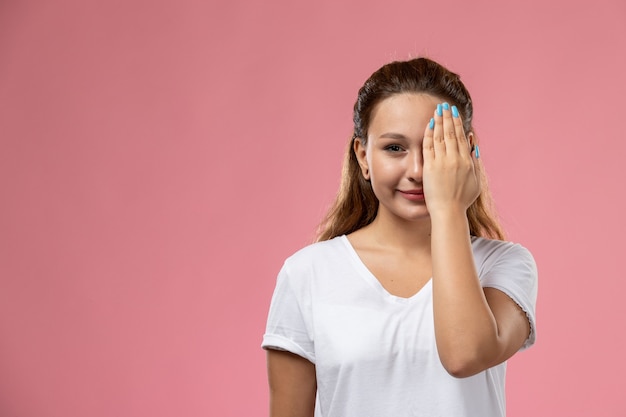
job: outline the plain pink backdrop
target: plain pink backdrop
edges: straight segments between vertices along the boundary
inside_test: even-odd
[[[343,150],[351,128],[351,109],[359,87],[369,74],[387,61],[425,54],[459,72],[473,94],[482,153],[501,216],[512,240],[521,242],[534,253],[540,272],[538,345],[510,360],[507,390],[509,416],[626,416],[623,376],[626,372],[624,238],[626,138],[624,132],[626,85],[626,4],[623,0],[494,2],[452,0],[444,2],[375,1],[196,1],[0,0],[0,416],[10,417],[266,416],[268,395],[264,352],[259,348],[275,277],[285,257],[311,241],[316,225],[337,189]]]

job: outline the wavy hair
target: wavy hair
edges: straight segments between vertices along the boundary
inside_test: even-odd
[[[459,76],[432,60],[421,57],[406,61],[396,61],[385,65],[372,74],[359,90],[353,113],[354,131],[346,150],[341,182],[337,197],[320,224],[316,241],[328,240],[338,236],[351,233],[371,223],[376,218],[379,202],[372,189],[371,183],[363,178],[354,149],[354,143],[357,138],[361,139],[365,145],[372,113],[377,104],[389,97],[403,93],[425,93],[442,99],[456,105],[462,118],[465,134],[473,133],[475,145],[477,138],[472,126],[473,108],[471,97]],[[485,174],[481,168],[480,172],[481,193],[468,209],[467,214],[471,235],[504,240],[505,234],[497,219]]]

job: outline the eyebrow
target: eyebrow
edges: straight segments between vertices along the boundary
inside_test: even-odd
[[[405,135],[398,133],[392,132],[388,132],[380,135],[379,138],[386,138],[402,140],[408,140],[408,139]]]

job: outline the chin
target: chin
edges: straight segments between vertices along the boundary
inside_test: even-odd
[[[384,217],[393,218],[405,222],[413,222],[426,220],[430,220],[430,216],[425,204],[389,204],[391,205],[379,204],[377,217],[382,215]]]
[[[430,220],[430,216],[427,210],[425,208],[424,210],[407,212],[407,211],[393,213],[395,217],[403,220],[409,222],[414,222],[426,220]]]
[[[430,221],[430,217],[429,214],[425,213],[427,214],[416,216],[411,216],[406,218],[407,221],[415,222],[428,220],[429,221]]]

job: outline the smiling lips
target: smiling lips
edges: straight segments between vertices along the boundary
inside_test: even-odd
[[[404,190],[406,191],[398,190],[398,191],[403,197],[409,200],[414,201],[423,201],[424,199],[424,194],[422,189],[416,189],[412,190]]]

